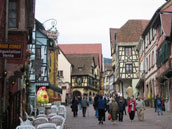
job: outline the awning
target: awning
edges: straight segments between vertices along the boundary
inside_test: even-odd
[[[56,92],[60,93],[61,95],[62,93],[62,89],[54,85],[49,84],[49,88],[55,91]]]
[[[136,83],[136,88],[142,88],[140,87],[144,86],[144,78],[140,78],[137,84]]]

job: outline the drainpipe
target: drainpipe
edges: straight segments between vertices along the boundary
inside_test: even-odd
[[[7,44],[8,40],[8,2],[10,1],[6,0],[6,17],[5,22],[6,20],[5,27],[5,41]],[[4,98],[3,103],[3,113],[5,113],[5,109],[6,97],[6,77],[5,75],[3,82],[3,88],[4,86],[3,91],[3,100]],[[5,57],[3,60],[3,71],[7,70],[6,69],[6,64],[7,60]]]
[[[4,124],[5,124],[6,121],[7,123],[6,118],[6,76],[4,76],[3,81],[3,100],[2,113],[3,111],[1,122],[0,128],[2,129]],[[5,41],[7,44],[8,40],[8,6],[9,0],[6,0],[6,10],[5,25]],[[3,74],[6,69],[6,66],[7,60],[5,57],[3,60]]]

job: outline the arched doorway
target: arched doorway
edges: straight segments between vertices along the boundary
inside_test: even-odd
[[[81,96],[81,92],[76,90],[77,91],[73,91],[73,96]]]

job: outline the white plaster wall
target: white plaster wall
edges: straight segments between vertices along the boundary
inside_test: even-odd
[[[60,54],[58,56],[58,71],[62,70],[63,72],[64,79],[63,77],[62,80],[64,82],[71,82],[71,65],[69,61],[67,59],[60,50]]]
[[[69,88],[71,81],[71,64],[60,50],[60,54],[58,54],[58,71],[63,71],[63,78],[61,78],[61,79],[63,83],[61,84],[59,83],[60,86],[66,86],[66,90],[63,90],[62,95],[62,103],[66,102],[65,101],[66,95],[67,92],[68,94],[68,90],[70,87]]]

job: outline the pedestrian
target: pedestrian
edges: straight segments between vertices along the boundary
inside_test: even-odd
[[[165,102],[163,96],[161,96],[162,107],[162,111],[165,111]]]
[[[116,124],[117,117],[117,113],[119,109],[117,101],[114,99],[110,100],[112,101],[109,106],[109,112],[111,115],[111,117],[113,124]]]
[[[86,116],[86,112],[87,108],[89,105],[89,103],[86,97],[87,96],[84,96],[81,102],[82,112],[84,118]]]
[[[93,97],[89,96],[89,104],[92,104],[92,98]]]
[[[144,101],[139,97],[141,96],[138,96],[136,102],[136,106],[138,119],[139,121],[143,121],[144,119],[144,115],[145,105]]]
[[[161,115],[159,114],[163,115],[162,106],[162,102],[160,97],[158,96],[160,95],[157,95],[154,103],[155,103],[155,108],[158,115]]]
[[[106,107],[106,103],[102,96],[100,96],[98,100],[98,110],[99,118],[98,116],[99,124],[103,124],[103,121],[105,121],[105,113]]]
[[[118,104],[119,108],[119,121],[121,121],[122,123],[123,119],[123,113],[125,110],[125,102],[122,96],[120,96]]]
[[[96,119],[97,118],[99,117],[98,112],[98,103],[99,95],[96,95],[94,99],[93,107],[94,107]]]
[[[78,96],[78,103],[80,111],[82,108],[81,104],[82,98],[81,96]]]
[[[132,98],[134,97],[130,97],[130,99],[128,103],[128,110],[129,116],[131,121],[134,120],[136,108],[136,103],[134,99]]]
[[[128,100],[123,97],[125,105],[124,111],[126,116],[127,113],[126,112],[126,107],[128,106],[127,101]]]
[[[78,107],[78,99],[76,95],[72,100],[72,105],[71,106],[73,114],[73,117],[77,117]]]

